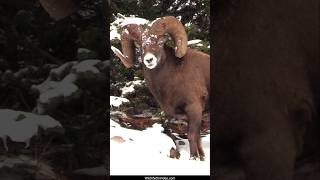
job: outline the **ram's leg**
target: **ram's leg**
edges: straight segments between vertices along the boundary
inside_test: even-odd
[[[205,159],[205,155],[202,144],[201,139],[200,133],[197,140],[197,142],[198,150],[201,162],[202,161],[206,160]]]
[[[198,156],[199,158],[198,151],[198,140],[200,137],[201,122],[202,114],[202,109],[200,104],[191,104],[186,106],[185,110],[187,114],[188,118],[188,137],[190,148],[190,158],[192,159],[196,159]]]

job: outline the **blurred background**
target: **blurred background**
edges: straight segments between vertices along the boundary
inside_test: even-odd
[[[0,1],[0,138],[0,179],[22,179],[26,180],[33,179],[76,179],[101,178],[105,175],[106,151],[107,147],[105,137],[108,135],[105,122],[108,98],[107,92],[109,86],[107,82],[108,68],[109,63],[107,49],[108,40],[106,30],[106,1],[102,0],[27,0],[11,0],[9,1]],[[59,13],[67,9],[69,13],[54,17],[55,13],[48,16],[50,8]],[[31,142],[29,148],[24,148],[27,142]],[[52,6],[57,5],[61,6],[56,9]]]

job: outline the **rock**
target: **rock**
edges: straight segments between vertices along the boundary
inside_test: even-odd
[[[111,139],[119,143],[127,142],[120,136],[113,136]]]
[[[154,123],[159,123],[161,120],[154,119],[150,117],[143,117],[137,116],[139,117],[130,116],[132,117],[120,117],[119,120],[119,124],[123,127],[124,127],[137,130],[144,130],[149,127],[152,127]]]
[[[179,151],[172,147],[170,150],[170,156],[168,157],[173,158],[179,159],[180,158],[180,154]]]
[[[78,60],[82,61],[83,60],[88,59],[92,59],[97,58],[97,54],[94,52],[88,49],[84,48],[79,48],[77,51],[77,56]]]

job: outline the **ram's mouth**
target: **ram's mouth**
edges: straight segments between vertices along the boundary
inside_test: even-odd
[[[157,63],[148,63],[150,64],[145,64],[148,69],[152,69],[156,67]]]

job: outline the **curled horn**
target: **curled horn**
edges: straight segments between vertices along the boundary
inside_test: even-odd
[[[141,40],[141,26],[136,24],[129,24],[125,26],[124,25],[121,35],[121,41],[122,53],[118,50],[115,48],[112,49],[116,55],[118,57],[119,57],[122,62],[126,68],[129,68],[133,66],[136,58],[135,53],[135,42],[139,44],[139,43]]]
[[[175,52],[175,56],[180,58],[184,56],[186,54],[187,50],[187,44],[188,40],[186,32],[184,27],[180,21],[179,20],[172,16],[166,16],[162,18],[155,21],[152,25],[150,29],[151,33],[156,35],[158,36],[162,36],[167,33],[174,39],[175,45],[176,47]]]

